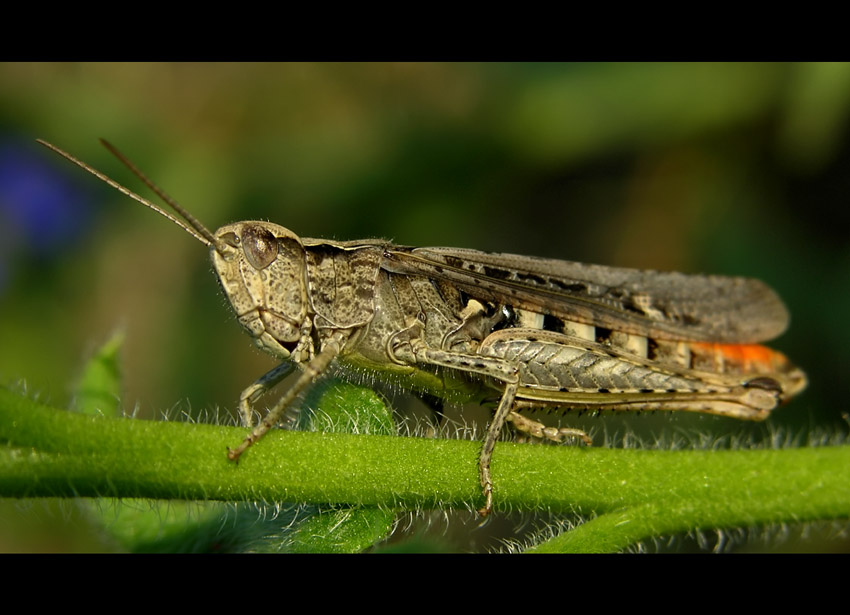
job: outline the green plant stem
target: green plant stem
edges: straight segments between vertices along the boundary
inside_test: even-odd
[[[477,470],[480,443],[467,441],[274,431],[235,464],[226,460],[226,447],[240,443],[245,431],[239,428],[84,416],[44,406],[0,388],[0,437],[10,445],[0,452],[0,495],[9,497],[94,496],[362,504],[385,507],[474,508],[482,502]],[[499,443],[493,461],[496,509],[538,509],[599,515],[595,520],[542,546],[540,550],[601,551],[617,550],[641,538],[697,529],[850,517],[850,475],[838,469],[850,467],[850,447],[722,451],[656,451],[538,446]]]

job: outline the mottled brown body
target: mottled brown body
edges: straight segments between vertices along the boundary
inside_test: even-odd
[[[186,224],[59,149],[45,144],[118,189],[172,220],[209,247],[216,273],[241,325],[261,349],[284,361],[245,390],[239,402],[244,424],[252,426],[255,403],[296,365],[302,374],[229,457],[234,460],[282,419],[289,405],[336,360],[381,374],[424,375],[408,380],[440,397],[492,400],[497,407],[484,442],[478,467],[485,501],[480,513],[488,514],[492,506],[491,453],[505,421],[534,436],[559,441],[567,437],[591,438],[575,429],[546,427],[520,414],[521,409],[537,407],[623,410],[686,410],[753,420],[764,420],[773,408],[805,388],[806,376],[782,355],[756,343],[779,335],[788,325],[788,313],[774,292],[758,280],[635,270],[453,248],[409,248],[378,240],[340,242],[303,238],[270,222],[250,221],[226,225],[213,234],[157,188],[110,146],[106,145],[186,220]]]

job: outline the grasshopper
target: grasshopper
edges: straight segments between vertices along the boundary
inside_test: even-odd
[[[478,462],[484,504],[478,513],[488,515],[494,502],[490,463],[495,444],[506,420],[524,434],[559,442],[571,437],[592,444],[589,435],[577,429],[548,427],[524,416],[520,411],[534,407],[626,411],[655,410],[691,411],[759,421],[806,386],[805,374],[780,353],[757,343],[782,334],[790,317],[779,297],[766,284],[754,279],[637,270],[466,249],[398,246],[383,240],[333,241],[298,237],[292,231],[271,222],[246,221],[225,225],[213,233],[157,186],[109,143],[102,144],[171,207],[178,218],[55,146],[38,141],[116,189],[172,221],[209,248],[215,272],[237,318],[258,347],[282,362],[243,391],[238,405],[243,424],[251,430],[240,445],[227,451],[233,462],[279,422],[298,395],[325,373],[334,362],[398,379],[439,398],[495,404]],[[291,387],[254,427],[253,408],[263,395],[290,373],[294,365],[301,372]]]

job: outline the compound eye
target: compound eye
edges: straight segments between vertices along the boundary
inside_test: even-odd
[[[276,258],[278,254],[278,243],[276,237],[268,230],[260,226],[247,226],[242,233],[242,246],[248,262],[257,270],[261,270],[269,266]]]

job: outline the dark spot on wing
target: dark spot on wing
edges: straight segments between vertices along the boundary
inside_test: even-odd
[[[690,314],[685,313],[680,316],[679,320],[684,324],[693,326],[700,325],[702,321]]]
[[[515,274],[520,281],[533,283],[538,285],[543,286],[547,285],[547,280],[542,277],[535,274],[518,272]]]
[[[588,293],[588,288],[585,284],[579,283],[572,283],[570,284],[566,284],[562,285],[563,289],[570,292],[581,293]]]
[[[484,265],[483,269],[486,276],[496,279],[504,280],[509,279],[511,275],[510,271],[494,267]]]
[[[586,284],[579,282],[566,282],[556,278],[548,278],[548,284],[558,289],[573,293],[579,293],[584,294],[588,293],[588,287]]]

